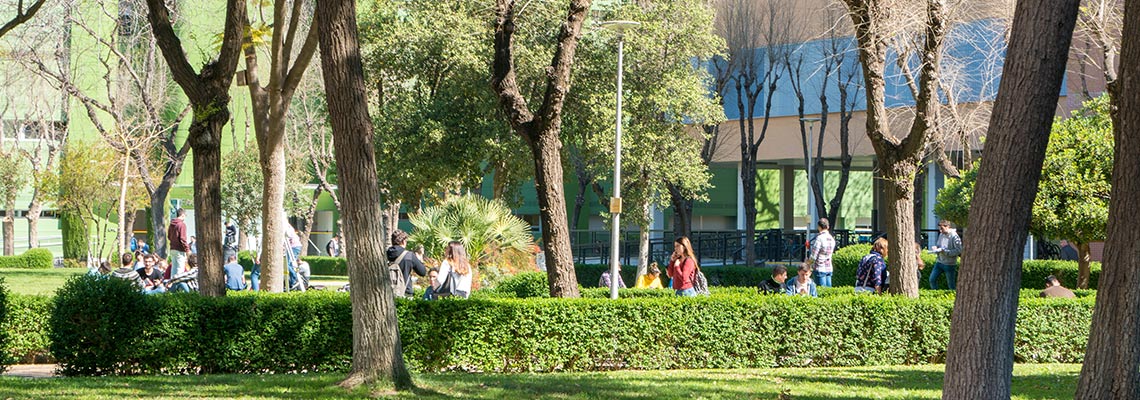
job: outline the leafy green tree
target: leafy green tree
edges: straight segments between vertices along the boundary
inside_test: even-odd
[[[652,223],[652,207],[666,208],[671,204],[669,183],[689,199],[701,198],[709,185],[710,174],[701,157],[703,132],[691,126],[717,124],[725,117],[716,97],[708,94],[713,77],[693,60],[708,60],[724,51],[724,41],[713,32],[714,11],[705,0],[665,0],[646,5],[627,3],[598,14],[603,20],[636,20],[642,24],[624,35],[625,60],[623,110],[622,182],[624,210],[623,221],[637,224],[642,230],[639,264],[643,269],[648,261],[648,230]],[[583,37],[578,56],[582,60],[574,73],[575,89],[567,98],[564,135],[579,139],[568,142],[594,163],[578,174],[594,182],[612,182],[612,167],[614,163],[615,73],[617,68],[616,37],[610,30],[592,30]],[[600,199],[609,198],[603,193],[598,193]]]
[[[1089,242],[1105,240],[1113,163],[1113,136],[1108,97],[1102,96],[1088,101],[1069,118],[1055,120],[1047,150],[1037,196],[1034,201],[1029,231],[1039,237],[1071,240],[1077,248],[1079,269],[1077,286],[1083,289],[1089,286]],[[977,174],[977,162],[973,168],[965,173],[961,179],[953,179],[939,193],[934,213],[965,228]]]
[[[92,142],[72,141],[66,145],[59,163],[59,174],[51,177],[55,181],[51,185],[60,189],[51,200],[62,213],[70,219],[64,224],[65,236],[70,233],[72,237],[64,239],[65,243],[72,243],[71,253],[65,248],[65,256],[81,257],[73,251],[79,250],[86,254],[89,248],[76,249],[79,244],[88,242],[76,238],[77,234],[88,238],[90,224],[109,219],[110,205],[117,202],[118,195],[116,174],[107,172],[116,171],[116,153],[101,142]],[[102,244],[102,234],[98,240]],[[103,210],[103,215],[98,214]]]
[[[225,218],[234,220],[241,232],[254,233],[258,232],[256,222],[261,215],[262,191],[263,179],[258,158],[259,154],[255,144],[247,142],[242,146],[233,149],[222,162],[222,214]]]
[[[24,159],[11,152],[0,151],[0,204],[5,212],[3,220],[3,255],[14,255],[14,237],[15,206],[17,194],[27,186],[29,172]]]
[[[512,214],[511,209],[501,201],[488,199],[478,195],[463,195],[449,198],[440,204],[426,207],[418,213],[408,216],[414,228],[410,236],[410,242],[414,245],[423,245],[427,256],[438,260],[443,258],[444,250],[450,241],[462,242],[473,263],[482,273],[493,269],[494,275],[511,274],[523,271],[533,265],[532,252],[534,244],[529,224]]]

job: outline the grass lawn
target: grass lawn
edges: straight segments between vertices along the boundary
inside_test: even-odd
[[[917,366],[795,369],[628,371],[601,373],[535,374],[419,374],[414,377],[419,388],[414,392],[382,397],[404,399],[421,398],[506,399],[539,398],[562,399],[662,399],[685,398],[726,399],[939,399],[944,365]],[[253,399],[278,398],[303,399],[346,399],[367,398],[379,394],[363,389],[348,393],[334,386],[343,374],[307,374],[294,375],[147,376],[122,378],[54,378],[50,379],[0,378],[0,398],[72,399],[77,398],[120,398],[211,399],[230,398]],[[1012,390],[1014,399],[1049,399],[1072,398],[1080,368],[1075,364],[1028,365],[1015,366]]]
[[[51,269],[0,269],[0,277],[4,278],[5,284],[10,292],[29,295],[53,295],[56,289],[62,286],[66,280],[72,276],[83,274],[88,270],[84,268],[53,268]]]
[[[14,293],[29,295],[53,295],[56,289],[60,287],[72,276],[86,273],[87,269],[77,268],[53,268],[51,269],[0,269],[0,274],[9,290]],[[313,283],[327,286],[327,290],[335,290],[347,283],[347,277],[335,275],[314,275],[310,278]],[[246,275],[247,281],[250,275],[247,271]]]

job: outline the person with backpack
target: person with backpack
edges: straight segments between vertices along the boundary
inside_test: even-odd
[[[417,255],[405,248],[409,235],[405,232],[398,229],[391,234],[392,246],[388,248],[386,253],[389,264],[389,275],[393,286],[394,294],[398,297],[409,297],[414,295],[411,283],[412,273],[421,276],[427,276],[427,270],[422,261]]]
[[[445,259],[441,262],[435,284],[435,291],[436,297],[454,296],[466,299],[470,296],[474,272],[464,247],[459,241],[453,241],[448,244],[445,254]]]
[[[697,273],[697,265],[690,241],[687,237],[681,236],[676,239],[674,243],[674,251],[671,256],[669,264],[666,271],[671,280],[672,286],[677,296],[681,296],[692,297],[698,294],[694,286],[695,280]]]
[[[855,291],[857,293],[872,293],[879,294],[885,291],[889,281],[885,257],[887,253],[888,242],[886,238],[879,238],[873,243],[871,252],[862,258],[857,268]]]

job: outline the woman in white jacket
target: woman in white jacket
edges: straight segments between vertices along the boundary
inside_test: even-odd
[[[439,272],[436,279],[436,286],[438,287],[444,284],[453,270],[455,273],[454,291],[453,295],[464,298],[468,298],[471,292],[473,272],[464,246],[459,241],[451,241],[445,251],[445,258],[442,262],[439,268]]]

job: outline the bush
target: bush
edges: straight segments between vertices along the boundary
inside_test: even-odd
[[[14,256],[0,256],[0,268],[44,269],[48,269],[53,267],[53,256],[49,249],[41,248],[34,248],[26,251],[23,254]]]
[[[10,355],[11,340],[10,331],[7,329],[0,329],[0,373],[3,373],[13,361]],[[0,277],[0,327],[7,328],[10,313],[9,296],[3,277]]]
[[[711,266],[701,267],[701,271],[705,274],[710,286],[732,286],[755,287],[770,277],[770,269],[762,267],[754,267],[734,265],[730,266]],[[589,288],[596,287],[603,272],[609,271],[610,265],[584,264],[577,264],[575,268],[575,273],[580,285]],[[633,285],[636,281],[637,266],[622,265],[620,274],[627,285]],[[661,267],[662,274],[661,279],[663,284],[667,286],[669,279],[666,275],[665,268]]]
[[[432,301],[397,300],[405,361],[413,370],[425,372],[452,371],[500,372],[581,371],[623,369],[660,369],[885,365],[944,362],[953,297],[948,291],[925,291],[919,299],[851,294],[849,287],[824,290],[821,299],[756,295],[751,288],[717,288],[710,297],[676,298],[669,290],[624,290],[625,299],[482,298]],[[74,278],[57,296],[51,318],[51,346],[65,374],[147,374],[345,371],[351,358],[352,316],[348,296],[340,293],[318,292],[282,295],[244,293],[214,299],[191,295],[144,296],[116,279]],[[1095,298],[1073,299],[1020,299],[1014,353],[1018,362],[1081,363],[1089,326],[1090,321]],[[604,295],[604,289],[586,289],[583,296]],[[798,334],[810,334],[810,342],[788,340]],[[1023,297],[1036,291],[1022,290]],[[75,302],[84,295],[89,301]]]
[[[481,291],[475,293],[488,292],[494,296],[499,297],[529,298],[544,297],[549,297],[549,290],[547,274],[544,272],[523,272],[502,280],[492,289]]]
[[[66,259],[86,259],[89,242],[89,235],[87,223],[79,212],[64,211],[59,214],[60,220],[59,220],[63,243],[62,244],[63,257]]]
[[[311,275],[330,275],[347,276],[347,266],[346,259],[342,257],[312,256],[302,256],[301,260],[305,261],[310,264],[311,271]],[[244,270],[251,271],[254,264],[251,251],[241,251],[239,254],[239,264],[242,265]]]
[[[1067,287],[1073,288],[1076,282],[1079,268],[1077,262],[1073,261],[1051,260],[1024,260],[1022,266],[1022,279],[1021,288],[1026,289],[1044,289],[1044,279],[1049,275],[1055,275]],[[833,286],[854,286],[855,272],[862,257],[870,251],[872,245],[866,244],[847,246],[836,251],[833,257],[834,274],[833,279]],[[920,288],[928,289],[930,272],[936,259],[936,255],[928,253],[924,249],[922,256],[926,267],[921,271]],[[1096,288],[1101,270],[1101,264],[1093,262],[1090,266],[1090,288]]]
[[[50,343],[48,331],[49,326],[47,322],[51,316],[52,298],[45,296],[37,296],[21,295],[8,293],[8,302],[7,321],[0,317],[0,335],[7,333],[9,342],[6,353],[13,358],[16,363],[27,364],[42,364],[55,362],[49,351]]]

